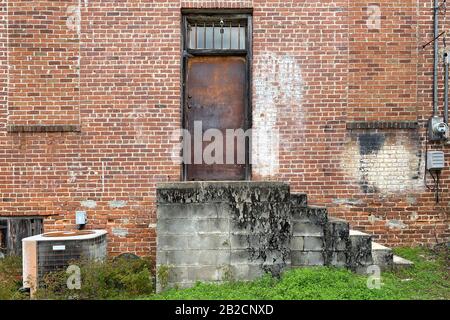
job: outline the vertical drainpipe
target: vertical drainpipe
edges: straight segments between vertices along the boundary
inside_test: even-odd
[[[433,87],[433,116],[438,116],[438,63],[439,59],[438,44],[438,39],[436,39],[436,38],[438,34],[438,26],[439,28],[438,20],[438,16],[439,0],[434,0],[434,64],[433,68],[434,72]]]
[[[445,88],[444,93],[444,121],[447,125],[448,123],[448,115],[449,109],[448,111],[449,103],[449,83],[448,85],[449,77],[449,60],[450,58],[447,52],[445,52],[444,55],[445,76],[445,80],[444,87]]]

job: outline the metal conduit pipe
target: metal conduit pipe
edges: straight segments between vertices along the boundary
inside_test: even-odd
[[[438,22],[439,4],[439,0],[434,0],[434,53],[434,57],[433,76],[434,74],[433,83],[433,116],[438,116],[438,69],[439,53],[438,42],[436,38],[438,36],[439,20]]]
[[[447,125],[448,123],[448,118],[449,94],[449,83],[448,85],[449,77],[449,59],[450,59],[449,55],[446,51],[444,54],[445,79],[444,88],[444,121]]]

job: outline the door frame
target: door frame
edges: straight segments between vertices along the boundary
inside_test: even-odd
[[[240,56],[246,58],[246,70],[245,74],[246,78],[246,93],[244,110],[245,114],[244,130],[252,129],[252,35],[252,10],[244,9],[240,10],[232,9],[215,10],[207,9],[182,9],[181,32],[181,86],[181,126],[185,130],[185,113],[184,111],[187,98],[186,88],[187,64],[188,57],[203,56]],[[221,17],[232,20],[246,20],[246,30],[245,49],[238,50],[208,49],[189,49],[187,43],[188,21],[192,19],[199,20],[207,20],[213,18],[221,18]],[[250,147],[246,141],[245,154],[245,180],[251,180]],[[181,163],[181,181],[187,181],[187,164]]]

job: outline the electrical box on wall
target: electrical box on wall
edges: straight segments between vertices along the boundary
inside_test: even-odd
[[[436,171],[444,169],[445,165],[445,161],[444,152],[442,151],[428,151],[427,154],[427,170],[432,170]]]
[[[76,211],[76,224],[79,225],[85,225],[87,221],[86,212],[84,211]]]
[[[432,141],[439,141],[448,140],[449,133],[449,129],[448,125],[444,122],[444,117],[434,116],[429,120],[428,129],[429,140]]]

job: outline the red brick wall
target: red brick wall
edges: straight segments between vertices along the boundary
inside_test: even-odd
[[[41,124],[79,124],[80,88],[80,41],[77,28],[76,15],[78,0],[67,0],[56,3],[52,1],[19,1],[8,1],[8,46],[9,68],[8,103],[8,125]],[[73,21],[64,19],[66,13],[74,17]]]
[[[423,183],[426,120],[432,111],[432,46],[422,50],[420,45],[432,37],[432,1],[346,1],[342,0],[312,1],[277,0],[181,1],[169,0],[147,1],[48,1],[1,0],[0,5],[0,173],[0,215],[44,215],[46,230],[74,228],[75,210],[87,210],[90,228],[105,228],[109,231],[111,253],[134,252],[140,254],[155,254],[155,186],[158,182],[180,180],[180,167],[171,161],[171,131],[180,127],[180,30],[181,8],[253,8],[253,102],[254,128],[279,130],[280,138],[278,164],[268,163],[253,168],[254,179],[289,181],[295,192],[308,192],[312,204],[328,205],[331,214],[348,219],[355,228],[375,234],[382,243],[394,245],[429,244],[448,238],[449,189],[450,181],[448,170],[443,171],[441,204],[434,204],[434,193],[427,190]],[[354,121],[404,121],[419,121],[419,129],[346,129],[347,123]],[[369,30],[367,5],[379,5],[382,17],[380,30]],[[49,125],[64,125],[62,132],[16,132],[11,131],[55,129]],[[75,17],[67,23],[67,17],[77,12],[72,5],[80,5],[80,30]],[[448,146],[431,145],[445,150],[448,160],[450,155]]]
[[[7,108],[7,100],[8,70],[8,61],[7,46],[8,42],[7,31],[7,7],[6,0],[1,0],[0,3],[0,134],[1,138],[0,143],[0,152],[2,159],[2,165],[6,154],[7,154],[5,146],[5,139],[4,138],[6,126]],[[4,179],[2,170],[1,183],[2,186],[6,185],[6,181]]]
[[[416,120],[417,94],[417,56],[418,52],[417,31],[417,1],[409,0],[399,0],[374,2],[365,0],[350,1],[349,14],[349,75],[348,120],[363,121],[398,120]],[[382,16],[380,28],[369,29],[368,24],[372,20],[371,14],[367,9],[369,5],[375,5],[380,8]]]

